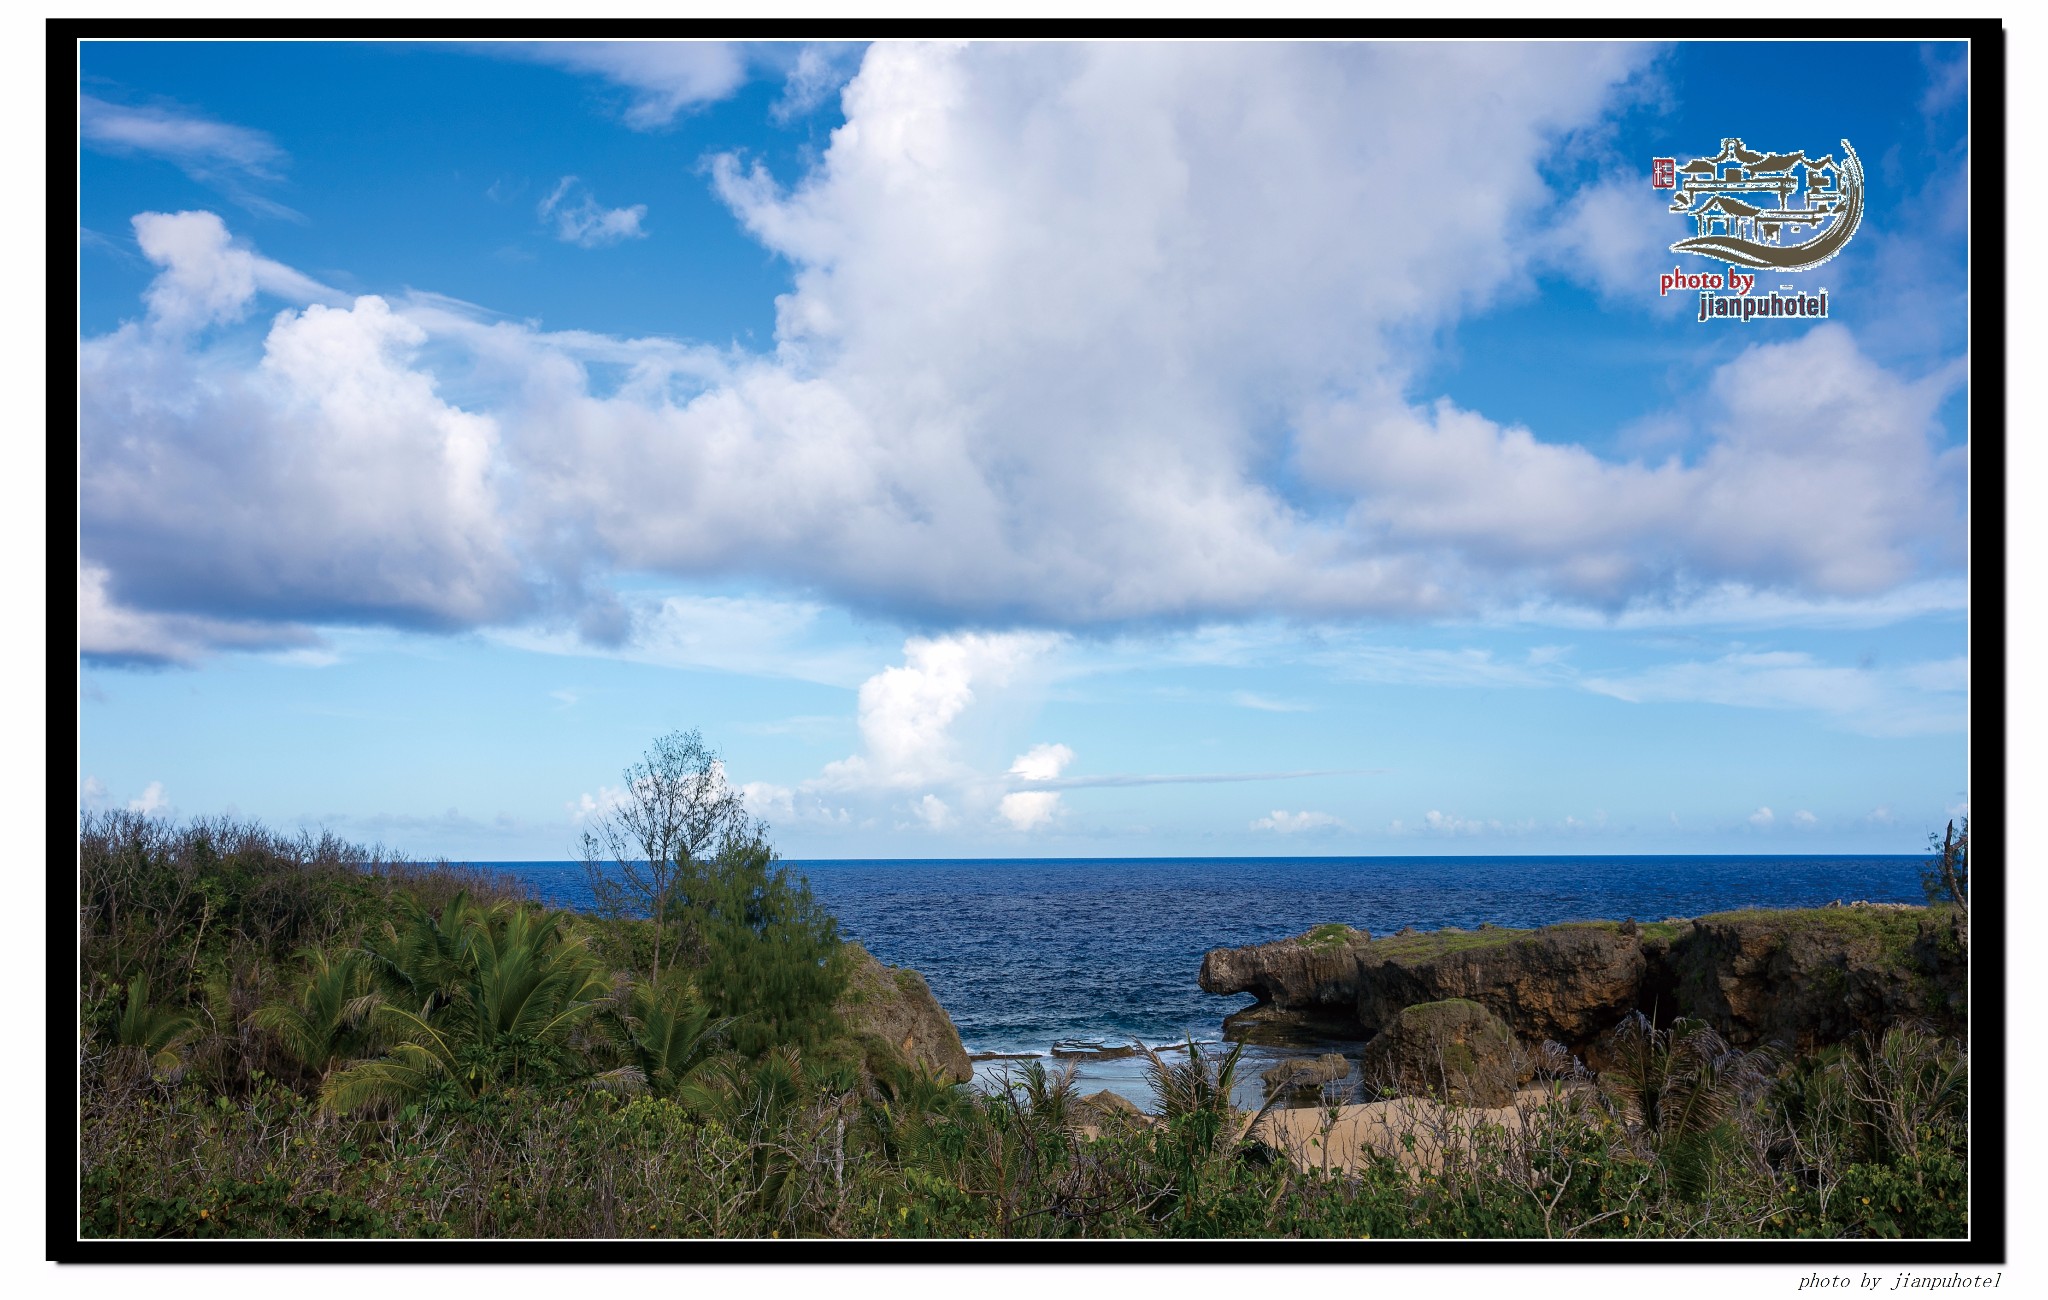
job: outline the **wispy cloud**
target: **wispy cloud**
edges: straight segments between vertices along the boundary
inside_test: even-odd
[[[1960,657],[1888,668],[1830,665],[1803,651],[1742,651],[1711,660],[1662,664],[1637,671],[1589,677],[1582,682],[1586,689],[1633,703],[1709,703],[1735,707],[1811,711],[1823,714],[1845,729],[1873,735],[1909,735],[1961,731],[1967,724],[1967,658]]]
[[[1283,810],[1273,810],[1268,816],[1253,820],[1250,824],[1250,829],[1271,831],[1281,834],[1295,834],[1309,831],[1341,829],[1346,825],[1342,820],[1328,813],[1306,810],[1291,812]]]
[[[1356,768],[1252,772],[1086,775],[1051,779],[1036,783],[1050,789],[1068,789],[1186,784],[1217,784],[1279,781],[1337,776],[1380,775],[1393,770],[1385,768]]]
[[[514,42],[481,44],[477,49],[503,57],[547,64],[599,77],[632,93],[622,115],[627,125],[643,131],[669,126],[680,113],[726,98],[745,83],[747,63],[744,48],[730,43],[698,40],[647,40],[608,42]]]
[[[298,218],[298,213],[255,192],[251,184],[280,182],[289,156],[264,132],[207,118],[185,109],[162,105],[124,106],[81,93],[79,100],[80,142],[103,153],[155,155],[174,164],[195,180],[221,189],[241,205],[274,215]]]
[[[595,248],[648,236],[640,224],[648,211],[646,204],[608,209],[599,204],[594,194],[574,176],[565,176],[538,206],[537,211],[543,220],[552,220],[557,239],[586,248]]]
[[[488,43],[474,47],[486,53],[550,65],[600,79],[629,93],[619,116],[628,127],[646,132],[670,127],[678,117],[734,95],[753,75],[781,76],[783,91],[770,108],[771,119],[785,125],[814,111],[842,87],[858,68],[863,44],[848,42],[725,42],[694,40],[648,40],[607,42]]]
[[[1240,691],[1233,694],[1232,701],[1240,707],[1260,711],[1282,713],[1311,712],[1314,706],[1297,702],[1270,698],[1262,695],[1247,691]]]
[[[288,155],[265,133],[172,108],[121,106],[87,95],[79,96],[80,133],[86,144],[114,151],[144,152],[171,159],[200,179],[209,179],[224,169],[260,179],[278,179]]]
[[[801,46],[787,73],[782,94],[771,107],[771,117],[779,123],[787,124],[814,111],[841,88],[857,69],[862,46],[852,43],[812,43]]]
[[[613,642],[596,641],[572,628],[502,628],[485,634],[494,642],[528,651],[568,656],[612,659],[663,667],[712,669],[763,677],[782,677],[853,688],[872,672],[872,652],[861,645],[833,641],[822,624],[827,608],[816,603],[749,597],[632,595],[621,599],[625,635]],[[824,726],[843,728],[846,720],[810,718],[750,725],[763,734]]]

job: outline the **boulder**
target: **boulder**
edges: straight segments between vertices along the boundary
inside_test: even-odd
[[[1266,1095],[1293,1101],[1304,1101],[1312,1106],[1323,1099],[1323,1089],[1332,1083],[1342,1083],[1352,1075],[1352,1062],[1337,1052],[1324,1052],[1319,1056],[1292,1056],[1259,1075],[1266,1083]]]
[[[1512,1101],[1522,1067],[1515,1035],[1501,1018],[1475,1001],[1459,998],[1412,1005],[1401,1010],[1366,1047],[1360,1066],[1368,1085],[1408,1095],[1425,1095],[1481,1107],[1499,1107]]]
[[[1454,998],[1467,998],[1488,1007],[1531,1043],[1553,1038],[1574,1047],[1590,1041],[1636,1005],[1644,970],[1642,947],[1647,934],[1623,935],[1615,923],[1567,923],[1532,931],[1493,926],[1467,931],[1453,927],[1374,940],[1364,932],[1334,925],[1266,944],[1206,953],[1199,983],[1214,993],[1252,992],[1260,1002],[1225,1019],[1226,1034],[1233,1038],[1282,1044],[1322,1038],[1366,1037],[1388,1026],[1406,1006]]]
[[[1341,1080],[1350,1073],[1350,1063],[1342,1054],[1328,1053],[1314,1058],[1302,1057],[1284,1060],[1264,1071],[1261,1076],[1269,1091],[1287,1087],[1316,1087]]]
[[[972,1080],[972,1064],[947,1013],[932,994],[923,976],[913,969],[886,966],[855,941],[845,944],[849,961],[849,976],[846,990],[835,1009],[850,1032],[917,1068],[935,1071],[953,1084]]]
[[[1104,1127],[1117,1123],[1141,1123],[1146,1118],[1142,1110],[1128,1098],[1107,1089],[1079,1098],[1075,1104],[1074,1119],[1081,1123]]]

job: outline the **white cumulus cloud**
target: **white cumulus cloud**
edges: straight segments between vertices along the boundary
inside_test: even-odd
[[[1061,809],[1061,796],[1056,792],[1033,791],[1007,793],[998,804],[999,815],[1012,827],[1018,830],[1032,830],[1045,825],[1054,819]]]
[[[565,804],[572,822],[579,824],[600,819],[624,805],[628,797],[628,791],[623,787],[602,786],[595,795],[585,791],[576,799]]]
[[[149,658],[152,620],[164,621],[159,658],[187,658],[186,639],[255,619],[277,624],[370,621],[427,627],[460,627],[507,616],[531,605],[500,498],[496,421],[442,401],[432,377],[412,365],[426,333],[373,294],[342,308],[315,303],[276,315],[252,367],[233,343],[194,346],[186,332],[238,313],[255,293],[305,287],[227,241],[217,217],[189,213],[136,219],[146,254],[164,268],[149,290],[150,318],[80,344],[81,630],[115,640],[117,652]]]
[[[541,329],[423,295],[345,299],[237,244],[211,214],[145,214],[137,235],[159,268],[145,320],[81,342],[83,554],[112,600],[138,616],[462,628],[552,617],[612,646],[634,632],[610,574],[733,575],[941,630],[1565,610],[1600,618],[1707,598],[1877,602],[1960,567],[1962,455],[1938,451],[1936,414],[1961,372],[1900,375],[1877,365],[1839,324],[1751,347],[1714,373],[1686,418],[1701,440],[1686,459],[1622,460],[1583,446],[1581,428],[1522,429],[1417,390],[1426,339],[1527,285],[1556,239],[1528,219],[1557,205],[1544,171],[1568,138],[1601,122],[1653,51],[1623,44],[883,43],[869,46],[842,96],[846,123],[792,176],[732,154],[713,160],[710,183],[746,230],[793,269],[772,350],[755,354]],[[911,786],[944,766],[942,736],[963,679],[937,652],[862,691],[865,749],[834,777]],[[637,126],[731,92],[753,54],[709,44],[642,42],[512,50],[629,86]],[[637,208],[606,208],[571,184],[542,205],[563,236],[589,243],[644,234]],[[266,294],[289,305],[252,348],[250,306]],[[824,66],[791,52],[793,81],[823,86]],[[1548,666],[1487,663],[1449,669],[1530,676]]]
[[[1056,779],[1075,757],[1074,753],[1067,745],[1040,743],[1018,756],[1007,772],[1027,781],[1044,781]]]
[[[907,788],[967,778],[974,774],[957,757],[952,726],[975,699],[977,685],[1000,687],[1059,643],[1055,636],[1026,633],[998,634],[964,633],[938,638],[911,638],[904,646],[905,663],[870,677],[859,690],[859,727],[865,751],[828,765],[819,778],[821,788]]]
[[[745,782],[738,787],[738,791],[749,813],[755,817],[767,820],[779,818],[786,820],[794,816],[794,792],[789,788],[771,782]]]
[[[169,807],[170,803],[162,781],[150,781],[140,795],[128,803],[128,810],[146,815],[153,815]]]
[[[945,801],[934,794],[926,793],[913,806],[913,811],[924,825],[933,830],[943,830],[953,825],[955,820],[953,811]]]

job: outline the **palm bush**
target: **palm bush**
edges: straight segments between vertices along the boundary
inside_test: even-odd
[[[306,969],[291,999],[262,1006],[250,1018],[255,1025],[272,1033],[317,1087],[340,1064],[376,1054],[382,1046],[381,1033],[373,1021],[384,995],[375,986],[372,959],[360,950],[335,953],[315,949],[301,955]]]
[[[196,1037],[200,1029],[199,1021],[182,1010],[160,1006],[151,1002],[147,978],[138,974],[127,985],[125,1002],[113,1027],[119,1071],[132,1076],[162,1076],[175,1070],[182,1064],[182,1050]]]
[[[1754,1099],[1769,1081],[1777,1053],[1767,1048],[1745,1051],[1734,1049],[1709,1025],[1701,1021],[1681,1019],[1668,1030],[1660,1030],[1640,1011],[1634,1012],[1612,1031],[1613,1064],[1601,1076],[1604,1087],[1633,1109],[1641,1131],[1652,1143],[1702,1134],[1729,1119],[1739,1107]]]
[[[1187,1040],[1185,1058],[1177,1062],[1169,1062],[1151,1048],[1140,1044],[1147,1059],[1145,1074],[1159,1100],[1161,1113],[1169,1122],[1185,1117],[1220,1116],[1228,1112],[1244,1046],[1242,1042],[1237,1043],[1218,1061],[1210,1061],[1191,1037]]]
[[[374,1010],[375,1025],[395,1040],[384,1057],[335,1071],[322,1089],[323,1104],[336,1111],[379,1103],[400,1104],[425,1097],[476,1098],[505,1087],[558,1080],[586,1071],[568,1044],[572,1032],[601,1007],[611,992],[580,939],[562,935],[563,915],[503,904],[487,908],[458,907],[459,897],[438,920],[416,916],[385,953],[400,986],[425,998],[418,1011],[386,1000]]]
[[[629,1063],[605,1074],[603,1082],[633,1092],[645,1092],[671,1099],[711,1060],[732,1021],[714,1016],[688,981],[673,970],[659,981],[633,983],[614,1021],[617,1031],[614,1036],[630,1059]]]

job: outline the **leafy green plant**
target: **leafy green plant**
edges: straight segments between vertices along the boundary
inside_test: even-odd
[[[118,1058],[124,1061],[129,1072],[142,1075],[163,1075],[176,1069],[182,1063],[182,1049],[198,1034],[200,1027],[196,1019],[182,1010],[155,1005],[150,999],[147,977],[138,974],[127,985],[125,1001],[113,1029]]]
[[[303,954],[305,970],[291,999],[265,1005],[252,1014],[253,1023],[275,1035],[317,1088],[338,1064],[377,1054],[383,1040],[372,1020],[384,997],[375,986],[371,959],[359,950],[334,953],[315,949]]]
[[[649,981],[632,984],[616,1022],[631,1062],[601,1077],[604,1082],[633,1091],[646,1091],[658,1097],[674,1097],[712,1057],[731,1023],[729,1018],[715,1018],[699,998],[693,985],[673,969],[660,983]]]
[[[400,962],[414,956],[419,965],[397,968],[406,987],[430,992],[420,1012],[386,1001],[374,1009],[375,1024],[394,1039],[384,1058],[355,1064],[330,1075],[320,1094],[327,1108],[344,1111],[379,1103],[398,1105],[439,1094],[472,1100],[501,1087],[562,1079],[581,1072],[568,1043],[570,1032],[597,1010],[611,992],[580,940],[561,935],[562,915],[500,905],[487,909],[463,910],[454,923],[463,933],[452,933],[446,914],[430,931],[416,925],[410,932],[420,942],[398,949]]]

